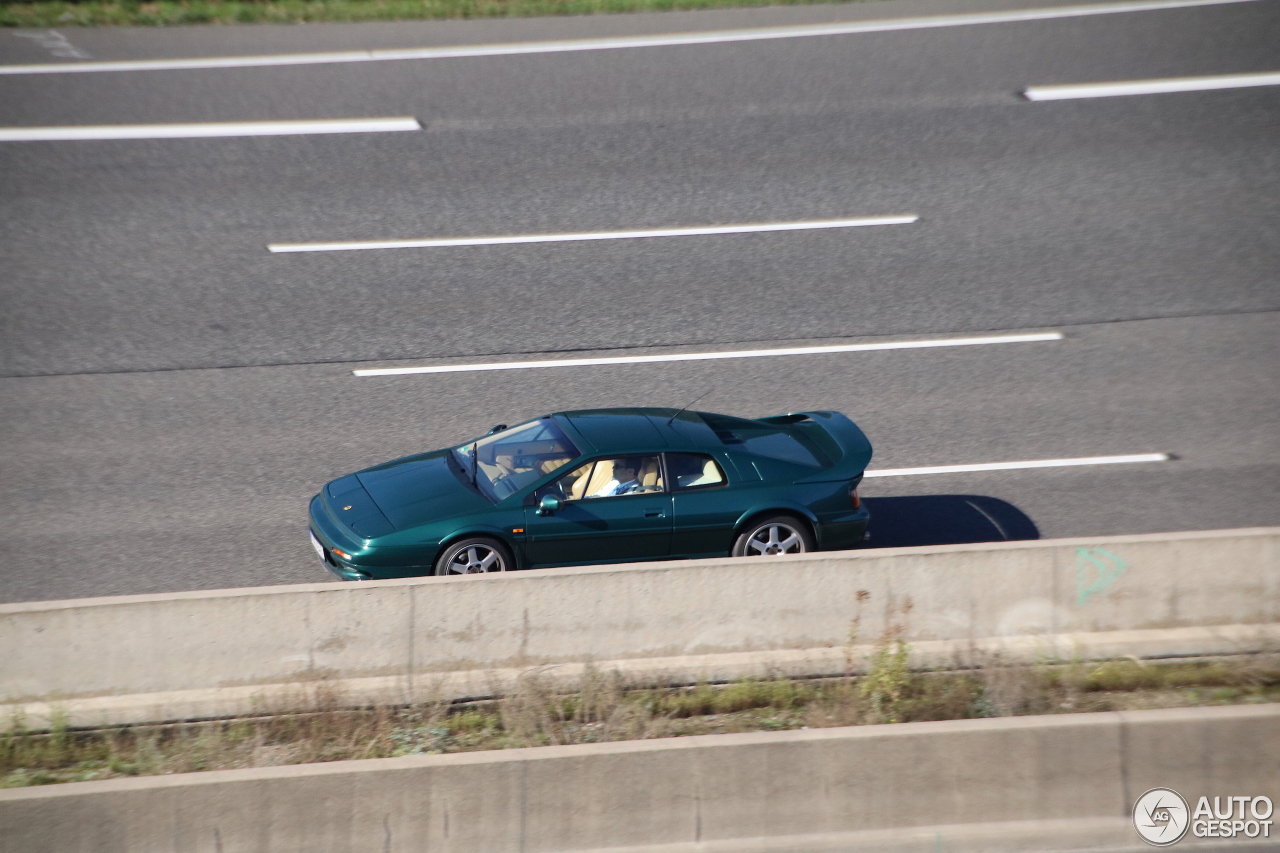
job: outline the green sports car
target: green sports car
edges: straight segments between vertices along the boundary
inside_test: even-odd
[[[863,540],[870,517],[856,491],[873,450],[863,432],[843,414],[827,411],[802,412],[752,420],[717,414],[658,408],[563,411],[511,427],[495,426],[485,437],[451,448],[410,456],[356,472],[328,483],[310,502],[311,542],[327,569],[340,578],[350,580],[457,574],[660,559],[770,555],[849,548]]]

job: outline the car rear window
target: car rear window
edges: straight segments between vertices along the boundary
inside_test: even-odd
[[[699,412],[699,414],[724,445],[755,455],[815,468],[829,467],[832,463],[825,452],[806,436],[748,419]]]

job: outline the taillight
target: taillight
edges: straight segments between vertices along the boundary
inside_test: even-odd
[[[860,509],[861,505],[860,497],[856,487],[850,490],[850,497],[853,509],[856,510]]]

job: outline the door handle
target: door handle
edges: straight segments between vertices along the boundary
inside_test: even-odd
[[[651,518],[664,517],[665,513],[660,509],[647,509],[644,514],[646,518]]]

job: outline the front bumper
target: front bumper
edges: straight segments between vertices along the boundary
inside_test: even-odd
[[[334,556],[329,548],[322,543],[313,530],[309,530],[309,538],[312,546],[315,550],[323,566],[332,574],[340,580],[351,581],[370,579],[370,575],[358,569],[343,563]]]

